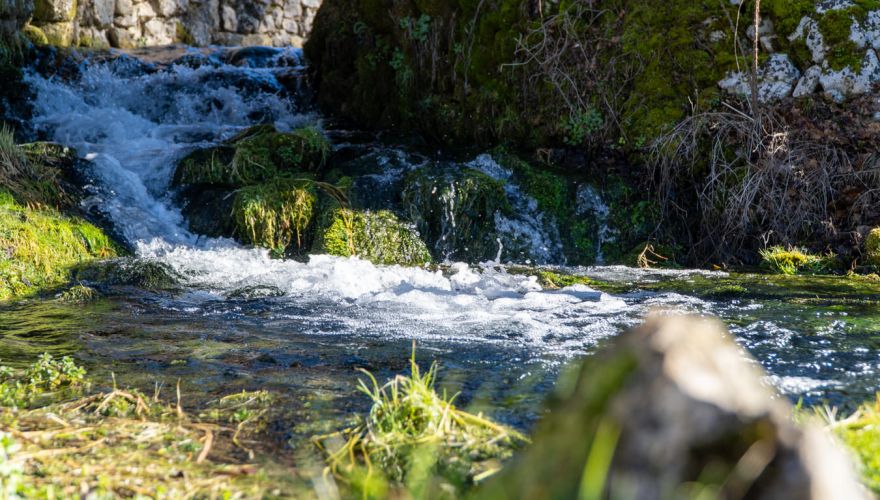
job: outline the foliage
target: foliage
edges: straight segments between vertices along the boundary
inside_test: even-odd
[[[69,394],[82,389],[85,385],[85,369],[75,364],[71,358],[67,357],[56,359],[49,354],[43,354],[37,361],[21,372],[17,372],[7,366],[0,366],[0,405],[7,407],[26,408],[31,406],[36,402],[43,401],[47,395],[64,391]]]
[[[330,155],[330,144],[324,135],[314,127],[302,127],[288,133],[278,132],[270,125],[258,125],[243,131],[219,147],[194,151],[181,160],[175,173],[174,183],[178,185],[201,184],[242,187],[264,182],[280,175],[306,171],[314,172],[322,169]]]
[[[93,288],[82,284],[78,284],[71,287],[58,295],[58,299],[63,302],[72,303],[80,303],[95,301],[99,296],[98,292]]]
[[[81,496],[83,490],[97,498],[121,497],[158,498],[261,498],[278,496],[282,491],[290,495],[302,495],[310,491],[288,468],[267,457],[260,457],[259,466],[253,465],[255,454],[239,436],[251,437],[257,433],[253,418],[239,419],[245,412],[256,408],[253,401],[264,407],[272,400],[267,392],[245,393],[220,399],[217,404],[219,414],[194,417],[181,410],[179,386],[176,405],[162,402],[158,390],[152,398],[136,390],[111,389],[86,395],[58,389],[80,389],[89,385],[84,376],[84,371],[67,358],[58,361],[45,354],[30,368],[17,372],[6,367],[0,368],[4,400],[10,386],[26,388],[13,391],[22,396],[31,408],[27,413],[18,411],[5,400],[0,408],[0,490],[4,498],[69,498]],[[40,394],[39,406],[33,404],[33,394]],[[24,437],[17,444],[12,435]]]
[[[296,248],[300,250],[303,246],[303,236],[312,220],[316,199],[313,184],[303,180],[276,179],[266,183],[242,188],[237,192],[233,208],[233,217],[238,236],[245,242],[270,249],[277,256],[282,255],[295,238]]]
[[[72,269],[76,266],[99,259],[109,258],[118,255],[119,250],[106,234],[96,227],[78,218],[64,216],[51,209],[30,209],[17,204],[9,194],[0,191],[0,246],[3,250],[0,254],[0,300],[32,294],[43,288],[59,285],[68,280]]]
[[[342,256],[356,256],[377,264],[388,265],[395,264],[409,266],[420,266],[431,262],[431,254],[414,227],[399,220],[397,216],[387,210],[375,211],[364,211],[340,208],[333,211],[330,224],[318,237],[315,249],[320,253]]]
[[[871,265],[876,266],[880,266],[880,228],[872,228],[866,237],[864,243],[864,248],[865,260]]]
[[[759,251],[763,266],[774,272],[787,275],[804,274],[817,274],[826,273],[832,268],[833,262],[833,256],[819,256],[811,254],[806,250],[801,248],[788,248],[780,246],[775,246]]]
[[[347,441],[337,449],[327,449],[326,444],[339,435],[315,437],[316,444],[327,453],[328,470],[366,498],[386,495],[390,486],[405,484],[413,496],[430,496],[429,492],[447,491],[446,495],[453,495],[469,483],[482,480],[498,471],[498,459],[508,458],[513,450],[527,442],[526,438],[517,432],[483,417],[459,410],[452,404],[453,398],[438,395],[434,389],[437,371],[436,363],[423,375],[412,353],[409,376],[399,375],[381,387],[370,373],[362,370],[370,382],[360,381],[360,390],[373,401],[372,408],[363,423],[342,432]]]

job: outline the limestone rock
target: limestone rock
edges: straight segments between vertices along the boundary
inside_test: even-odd
[[[126,49],[135,48],[135,38],[129,30],[123,28],[113,27],[108,32],[108,38],[111,46],[117,48]]]
[[[238,28],[238,18],[236,12],[234,8],[228,5],[223,5],[221,12],[221,16],[222,26],[225,31],[233,32],[237,32]]]
[[[92,27],[103,28],[108,28],[113,22],[116,9],[115,0],[91,0],[88,2],[84,3],[86,17],[89,20]]]
[[[120,16],[127,16],[133,14],[133,4],[132,0],[116,0],[115,9],[115,15]]]
[[[772,55],[759,70],[758,81],[758,99],[762,102],[768,102],[789,96],[801,76],[800,71],[794,65],[786,54],[777,53]],[[720,87],[732,93],[747,96],[751,94],[751,88],[748,74],[741,71],[731,73],[719,83]]]
[[[36,0],[35,4],[34,19],[40,23],[54,23],[64,21],[71,21],[75,18],[77,11],[77,4],[76,0]]]
[[[60,22],[56,23],[51,23],[43,25],[40,27],[45,34],[49,43],[56,46],[67,47],[73,43],[74,33],[74,27],[72,22]]]
[[[697,492],[713,491],[712,498],[791,498],[814,499],[839,498],[856,499],[867,498],[847,458],[826,431],[811,425],[800,427],[793,423],[790,405],[762,383],[762,373],[757,362],[747,356],[718,322],[686,317],[657,317],[616,339],[610,348],[586,361],[575,383],[562,384],[558,402],[536,431],[532,446],[480,492],[479,498],[576,498],[586,488],[605,485],[589,497],[655,499],[692,497]],[[600,467],[592,484],[583,484],[586,466]]]

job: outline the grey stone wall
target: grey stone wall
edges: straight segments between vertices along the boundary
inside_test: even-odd
[[[321,0],[37,0],[32,24],[42,30],[50,42],[56,45],[105,46],[128,48],[185,43],[198,46],[215,45],[230,45],[301,46],[309,31]],[[0,0],[10,2],[24,0]]]

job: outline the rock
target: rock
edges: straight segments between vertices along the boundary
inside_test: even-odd
[[[803,17],[797,28],[789,37],[790,42],[798,41],[803,38],[812,55],[813,62],[821,65],[825,62],[827,49],[825,45],[823,36],[816,21],[808,17]]]
[[[237,32],[238,28],[238,20],[236,12],[232,7],[228,5],[222,6],[221,15],[222,28],[227,31],[232,32]]]
[[[759,70],[758,81],[758,99],[762,102],[768,102],[786,97],[791,95],[793,88],[800,78],[800,73],[786,54],[777,53],[771,55]],[[748,97],[751,93],[750,77],[745,71],[731,72],[718,86],[729,92]]]
[[[92,26],[99,28],[108,28],[113,22],[116,9],[115,0],[91,0],[84,3],[86,10],[86,15]]]
[[[251,35],[245,35],[241,40],[240,45],[244,47],[255,47],[259,46],[266,47],[272,47],[272,39],[268,35],[262,34],[253,34]]]
[[[154,18],[144,24],[143,29],[144,37],[148,46],[169,45],[175,42],[176,36],[176,23],[167,22],[159,18]]]
[[[108,30],[108,38],[111,46],[116,48],[127,49],[135,48],[135,39],[129,30],[121,28],[115,27]]]
[[[188,1],[184,0],[151,0],[153,4],[154,9],[160,16],[168,18],[172,17],[180,11],[186,9]]]
[[[795,97],[801,97],[814,94],[819,86],[819,84],[821,73],[821,68],[814,65],[807,69],[804,74],[798,82],[792,94]]]
[[[21,31],[24,36],[32,43],[39,46],[48,45],[49,41],[44,31],[39,28],[29,24],[23,27]]]
[[[130,16],[133,12],[133,0],[116,0],[115,8],[114,13],[118,16]]]
[[[40,23],[55,23],[63,21],[71,21],[75,18],[77,11],[77,4],[76,0],[35,0],[34,20]]]
[[[875,84],[880,81],[880,62],[874,50],[868,50],[865,55],[859,73],[848,67],[838,71],[827,69],[820,74],[819,81],[826,95],[841,103],[849,95],[861,94],[871,91]]]
[[[73,43],[74,27],[72,22],[61,22],[57,23],[51,23],[42,25],[41,28],[45,34],[49,43],[49,44],[61,47],[68,47]]]
[[[867,497],[848,460],[826,431],[814,425],[798,426],[793,422],[790,404],[764,385],[759,364],[742,351],[719,322],[687,317],[653,317],[643,325],[615,339],[609,348],[586,361],[575,381],[561,384],[557,401],[535,433],[532,445],[476,494],[481,498],[577,498],[589,490],[589,498],[637,498],[647,500],[693,496],[710,490],[715,498],[750,498],[859,499]]]
[[[427,247],[420,237],[414,225],[405,223],[392,213],[386,210],[374,212],[345,209],[336,209],[333,213],[329,225],[321,231],[315,245],[314,252],[347,257],[356,256],[379,265],[389,265],[420,266],[431,262],[431,255]]]
[[[880,266],[880,227],[877,227],[870,230],[864,240],[864,256],[868,264],[875,266]]]
[[[150,2],[143,1],[145,2],[135,3],[134,6],[134,15],[140,22],[144,22],[152,19],[156,17],[156,12],[154,8]]]

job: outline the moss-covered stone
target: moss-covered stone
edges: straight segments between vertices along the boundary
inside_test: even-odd
[[[301,250],[304,246],[304,235],[313,218],[316,199],[313,182],[277,179],[263,184],[250,186],[240,189],[236,194],[232,212],[236,235],[244,242],[270,249],[274,255],[280,256],[294,243],[294,250]]]
[[[880,266],[880,227],[870,230],[864,241],[864,253],[865,259],[869,265],[876,266]]]
[[[330,152],[330,143],[319,130],[312,127],[303,127],[288,133],[278,132],[270,125],[259,125],[248,129],[234,137],[225,144],[218,147],[194,151],[180,161],[174,177],[175,185],[203,184],[236,187],[246,186],[262,182],[282,174],[293,174],[300,171],[315,172],[320,171],[326,163]]]
[[[51,209],[31,209],[18,204],[8,192],[0,191],[0,300],[30,295],[66,282],[70,279],[73,268],[84,263],[116,256],[121,251],[105,233],[93,225],[79,218],[65,216]]]
[[[32,43],[39,46],[45,45],[49,45],[49,40],[44,31],[38,27],[28,24],[22,30],[22,34]]]
[[[86,282],[97,285],[122,286],[131,286],[149,290],[172,290],[178,288],[185,278],[177,272],[168,264],[154,260],[131,258],[120,258],[107,261],[87,263],[79,266],[75,269],[73,276],[77,281]]]
[[[316,243],[315,252],[341,256],[356,256],[380,265],[391,265],[420,266],[432,262],[430,252],[413,225],[405,223],[390,211],[361,211],[341,208],[334,210],[329,226],[319,235]]]
[[[509,213],[511,208],[504,190],[504,183],[476,170],[470,169],[451,170],[435,169],[429,166],[417,170],[409,175],[402,196],[404,206],[408,211],[408,218],[415,223],[424,240],[437,252],[438,258],[469,261],[491,260],[496,257],[499,245],[495,222],[497,213],[504,214]]]

